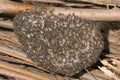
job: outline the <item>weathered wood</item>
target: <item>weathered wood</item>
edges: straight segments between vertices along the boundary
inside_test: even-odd
[[[45,7],[49,10],[47,11],[51,10],[50,11],[52,10],[53,11],[52,13],[57,15],[58,14],[62,12],[62,13],[66,15],[71,14],[73,14],[74,12],[75,15],[81,17],[79,18],[87,19],[95,21],[120,21],[120,14],[119,16],[120,12],[120,9],[109,9],[111,10],[103,9],[83,9],[69,8],[51,7]],[[0,11],[1,13],[12,14],[16,14],[21,10],[25,10],[29,8],[36,8],[36,6],[28,4],[29,5],[25,4],[17,3],[10,1],[12,2],[7,1],[9,2],[4,1],[6,2],[3,1],[1,2],[0,3]],[[38,8],[42,8],[44,7],[40,7]],[[5,4],[7,5],[4,5]]]

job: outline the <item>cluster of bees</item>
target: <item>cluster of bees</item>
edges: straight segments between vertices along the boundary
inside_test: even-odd
[[[59,74],[65,75],[67,76],[71,76],[90,66],[96,62],[99,58],[99,56],[101,53],[103,49],[104,45],[100,31],[100,27],[99,22],[95,22],[87,20],[81,19],[74,14],[65,15],[61,13],[59,15],[55,15],[52,13],[48,13],[46,9],[29,9],[25,11],[21,11],[15,18],[13,22],[14,22],[15,28],[15,32],[19,40],[22,44],[23,45],[23,49],[27,54],[28,58],[35,62],[40,66],[51,71],[52,72]]]

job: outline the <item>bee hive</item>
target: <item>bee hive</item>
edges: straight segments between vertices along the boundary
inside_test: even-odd
[[[85,20],[81,19],[74,14],[65,15],[61,13],[59,15],[55,15],[51,13],[46,12],[46,9],[29,9],[25,11],[22,11],[14,18],[15,32],[19,40],[22,44],[23,46],[23,50],[27,53],[27,57],[38,64],[38,66],[40,66],[51,71],[52,72],[59,74],[65,75],[67,76],[71,76],[90,66],[95,63],[98,59],[103,49],[104,44],[103,43],[102,37],[100,31],[100,26],[98,22],[94,22],[87,20]]]

